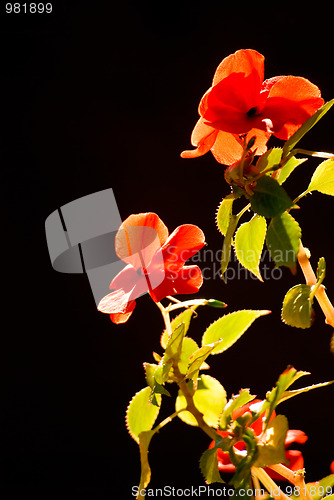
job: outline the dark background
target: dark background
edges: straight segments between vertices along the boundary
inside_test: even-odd
[[[122,220],[132,213],[155,211],[171,230],[183,223],[195,223],[205,231],[207,244],[215,251],[221,248],[222,238],[215,228],[214,213],[222,197],[229,192],[221,167],[210,154],[195,160],[181,160],[179,153],[190,146],[190,134],[197,118],[197,105],[203,93],[209,87],[215,68],[224,57],[241,48],[254,48],[266,56],[266,78],[284,73],[303,76],[319,86],[326,101],[334,97],[332,23],[328,4],[299,8],[297,3],[256,4],[217,1],[168,3],[122,2],[122,6],[99,2],[55,2],[52,15],[5,15],[5,1],[1,5],[1,155],[3,243],[2,285],[3,289],[2,327],[4,371],[2,442],[3,466],[0,491],[4,500],[20,498],[131,498],[131,487],[138,483],[140,471],[137,445],[127,434],[123,415],[133,394],[145,385],[142,362],[153,361],[152,351],[162,352],[158,342],[163,325],[160,314],[148,296],[138,299],[136,311],[126,325],[114,326],[107,316],[97,312],[86,276],[55,273],[50,264],[44,233],[45,218],[58,207],[77,198],[107,188],[113,188]],[[221,380],[229,396],[247,386],[262,399],[288,364],[312,373],[299,386],[333,379],[333,357],[328,350],[332,329],[326,325],[316,303],[316,321],[310,330],[293,329],[280,322],[280,305],[287,289],[303,280],[300,271],[294,278],[286,268],[281,280],[262,283],[249,279],[234,280],[225,285],[217,279],[204,282],[199,296],[220,298],[228,303],[227,313],[241,308],[272,309],[271,316],[258,319],[242,339],[223,355],[211,358],[211,374]],[[209,440],[200,431],[175,420],[155,437],[151,444],[152,487],[204,485],[197,463]],[[308,482],[329,474],[329,463],[334,459],[332,429],[334,418],[333,389],[329,387],[301,396],[282,405],[292,428],[300,428],[310,436],[303,448]],[[295,214],[303,229],[303,244],[311,248],[313,266],[324,254],[328,267],[326,285],[334,298],[333,213],[333,199],[316,193],[301,201],[302,210]],[[334,152],[333,132],[334,116],[331,110],[301,143],[306,148]],[[309,159],[285,184],[292,198],[304,190],[317,162]],[[199,341],[205,328],[220,315],[216,309],[202,310],[194,322],[192,336]],[[165,397],[164,417],[173,411],[170,401]]]

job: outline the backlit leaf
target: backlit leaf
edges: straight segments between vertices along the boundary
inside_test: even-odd
[[[277,415],[269,424],[262,439],[258,444],[258,455],[254,465],[256,467],[263,467],[286,462],[285,453],[285,440],[288,429],[288,423],[287,418],[283,415]]]
[[[273,148],[271,149],[270,149],[265,153],[261,156],[259,158],[256,164],[256,167],[259,172],[259,173],[265,171],[263,170],[273,169],[279,165],[282,156],[282,152],[283,152],[282,148]]]
[[[159,413],[160,407],[154,405],[150,403],[151,387],[145,387],[145,388],[136,393],[129,404],[126,413],[126,426],[131,437],[139,444],[139,434],[142,432],[151,430],[156,419]],[[157,393],[156,398],[159,404],[161,403],[161,395]]]
[[[259,265],[266,234],[267,227],[265,218],[255,214],[250,221],[242,224],[237,231],[235,236],[234,245],[236,255],[239,261],[244,267],[250,271],[261,281],[263,281],[259,269]]]
[[[293,206],[293,202],[280,184],[274,179],[267,176],[263,176],[258,180],[254,189],[254,193],[250,200],[252,209],[256,213],[265,217],[274,217],[281,214],[286,210]]]
[[[223,316],[210,325],[205,332],[202,338],[202,346],[207,345],[222,339],[221,343],[215,347],[211,354],[217,354],[223,352],[233,345],[245,332],[258,317],[271,313],[267,310],[243,310],[230,313]]]
[[[216,447],[208,449],[201,455],[200,462],[200,469],[207,484],[211,484],[216,482],[220,483],[224,483],[219,472],[217,455],[218,451]]]
[[[224,241],[222,250],[221,267],[222,278],[224,279],[224,274],[228,266],[230,260],[231,250],[233,239],[234,234],[239,220],[237,216],[233,215],[231,215],[229,227],[228,227]]]
[[[279,184],[283,184],[285,181],[290,175],[294,170],[297,167],[301,164],[305,162],[309,158],[306,158],[298,159],[293,156],[286,162],[280,170],[276,177],[275,177]]]
[[[232,213],[233,202],[234,200],[234,196],[229,195],[223,199],[219,206],[218,211],[217,209],[216,220],[217,226],[220,232],[225,236],[228,229]]]
[[[334,196],[334,159],[329,159],[322,162],[316,169],[312,177],[309,185],[307,189],[308,192],[315,191],[315,190],[325,194]]]
[[[290,268],[295,265],[300,246],[301,230],[299,224],[289,213],[285,212],[284,213],[273,218],[269,225],[266,238],[266,243],[272,259],[277,266],[286,266]]]
[[[196,391],[193,396],[193,401],[197,409],[203,414],[203,418],[207,425],[208,425],[217,429],[219,417],[226,403],[226,392],[225,390],[218,380],[208,375],[202,374],[198,382]],[[194,416],[188,411],[182,411],[178,416],[183,421],[189,425],[198,426],[197,422]],[[186,399],[180,390],[176,400],[176,411],[179,411],[187,406]],[[192,386],[192,381],[190,381],[188,385]]]
[[[304,284],[299,284],[290,289],[285,296],[282,309],[282,321],[288,325],[291,326],[304,329],[310,327],[312,323],[312,299],[310,298],[311,292],[311,286]]]

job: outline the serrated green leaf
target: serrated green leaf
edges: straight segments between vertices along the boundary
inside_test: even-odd
[[[258,444],[258,454],[254,464],[255,467],[261,467],[263,468],[272,465],[286,462],[285,453],[285,440],[288,429],[288,423],[287,418],[283,415],[277,415],[269,424],[262,439]]]
[[[162,359],[162,364],[168,363],[171,359],[177,361],[180,359],[181,352],[182,348],[182,344],[185,334],[185,324],[181,323],[174,329],[167,343],[164,355]]]
[[[301,230],[299,224],[289,213],[285,212],[284,213],[273,218],[269,225],[266,238],[266,243],[272,259],[277,266],[286,266],[290,268],[296,264],[297,255],[299,251],[301,234]]]
[[[334,159],[329,159],[324,161],[318,166],[313,174],[309,185],[306,192],[316,191],[320,191],[318,192],[329,195],[334,196]]]
[[[186,374],[186,378],[192,378],[196,380],[200,369],[207,358],[212,352],[215,347],[218,346],[221,341],[219,338],[216,342],[203,346],[194,352],[190,357],[188,369]]]
[[[272,178],[264,175],[257,182],[255,187],[253,188],[254,192],[250,200],[252,209],[256,213],[265,217],[274,217],[281,214],[286,210],[293,206],[293,202],[280,184]]]
[[[218,427],[219,416],[223,409],[226,403],[226,391],[217,379],[208,375],[202,374],[198,382],[196,391],[193,396],[193,401],[196,408],[203,414],[203,418],[207,425],[216,428]],[[183,411],[177,416],[188,425],[197,426],[197,421],[193,415],[188,411]],[[176,400],[175,410],[179,411],[187,407],[186,399],[180,390]],[[192,380],[188,383],[192,386]]]
[[[267,151],[267,152],[260,156],[256,164],[256,167],[259,173],[263,172],[264,170],[273,169],[277,166],[278,166],[281,160],[283,149],[281,148],[272,148]]]
[[[272,311],[264,310],[243,310],[230,313],[223,316],[210,325],[205,332],[202,338],[202,345],[204,346],[222,339],[222,342],[214,348],[211,354],[217,354],[223,352],[233,345],[251,325],[255,320],[261,316],[269,314]]]
[[[181,374],[186,374],[190,360],[190,358],[194,352],[198,350],[198,348],[199,348],[197,344],[193,339],[189,337],[185,337],[183,340],[181,353],[180,356],[180,360],[178,364],[178,367]]]
[[[307,120],[304,123],[290,138],[290,139],[285,142],[283,149],[283,156],[286,157],[292,150],[299,141],[327,112],[331,107],[334,103],[334,98],[333,100],[328,101]]]
[[[305,387],[300,389],[287,391],[283,392],[277,404],[278,404],[297,395],[307,392],[311,390],[323,387],[325,387],[334,383],[334,381],[330,381],[328,382],[320,383]]]
[[[290,326],[306,329],[310,327],[312,323],[312,299],[310,298],[311,294],[311,286],[304,284],[299,284],[291,288],[287,293],[284,298],[281,316],[284,323]]]
[[[267,227],[265,218],[259,215],[254,215],[250,221],[242,224],[237,231],[235,236],[234,245],[237,258],[242,265],[256,276],[259,280],[263,282],[259,269],[259,265],[266,234]]]
[[[139,444],[139,434],[145,431],[150,431],[159,413],[160,408],[150,403],[151,387],[146,387],[136,393],[129,403],[126,413],[126,426],[131,437]],[[159,406],[161,402],[161,395],[157,394],[156,397]]]
[[[171,326],[172,332],[183,323],[184,325],[184,334],[185,336],[189,328],[192,316],[196,310],[197,306],[193,306],[191,309],[187,309],[183,311],[178,315],[174,318],[173,318],[171,322]],[[163,349],[166,349],[167,344],[169,339],[169,335],[166,329],[164,331],[161,336],[160,342]]]
[[[229,400],[225,406],[219,421],[219,428],[225,431],[232,417],[232,412],[251,401],[256,397],[250,394],[249,389],[241,389],[238,394],[234,396]]]
[[[218,208],[216,216],[216,222],[218,229],[224,237],[226,235],[230,222],[232,212],[234,197],[233,195],[229,195],[223,199]]]
[[[224,241],[222,250],[221,267],[222,278],[224,279],[224,274],[228,266],[230,260],[231,250],[234,235],[239,219],[236,215],[231,215],[229,227],[228,227]]]
[[[157,364],[150,363],[144,362],[143,364],[145,372],[145,376],[147,384],[152,388],[154,387],[155,382],[154,375],[156,370],[158,366]]]
[[[306,483],[306,487],[310,494],[313,500],[321,500],[323,497],[327,500],[334,500],[334,494],[329,494],[333,491],[334,483],[334,474],[330,474],[316,482]]]
[[[207,449],[201,456],[200,461],[200,469],[203,476],[207,484],[217,483],[224,483],[219,472],[217,455],[218,451],[217,448]]]
[[[293,156],[287,161],[279,171],[275,177],[279,184],[283,184],[285,181],[290,175],[294,170],[297,167],[306,161],[307,161],[308,158],[297,159],[297,158]]]

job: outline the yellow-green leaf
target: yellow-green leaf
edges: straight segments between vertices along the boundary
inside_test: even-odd
[[[150,403],[151,387],[145,387],[145,388],[136,393],[129,404],[126,413],[126,426],[131,437],[139,444],[139,434],[145,431],[151,430],[156,419],[159,413],[161,400],[161,395],[156,393],[156,399],[159,405],[158,407]]]
[[[259,266],[261,256],[266,234],[267,226],[265,218],[259,215],[254,215],[250,221],[242,224],[237,231],[235,236],[234,245],[236,255],[240,263],[257,277],[261,281],[263,281],[260,273]]]
[[[312,177],[309,185],[307,191],[310,192],[315,190],[325,194],[334,196],[334,159],[329,159],[322,162],[316,169]]]

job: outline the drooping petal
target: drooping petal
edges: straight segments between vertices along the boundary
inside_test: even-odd
[[[126,311],[123,313],[118,313],[110,314],[110,318],[112,322],[116,324],[120,324],[124,323],[128,320],[132,313],[136,305],[136,303],[134,300],[129,302]]]
[[[211,127],[205,124],[203,119],[201,117],[196,124],[193,130],[191,138],[191,142],[193,146],[197,146],[196,150],[186,150],[181,153],[181,158],[193,158],[202,156],[208,152],[211,148],[215,141],[218,131]]]
[[[205,245],[205,236],[202,230],[198,226],[190,224],[185,224],[178,227],[174,230],[166,241],[162,248],[162,254],[166,271],[178,270],[183,266],[185,262],[199,251]]]
[[[264,56],[252,49],[241,49],[223,59],[223,60],[218,66],[214,75],[212,85],[216,85],[223,79],[233,73],[242,73],[247,76],[254,71],[258,76],[259,81],[262,82],[264,78]]]
[[[156,251],[161,247],[168,237],[168,230],[157,214],[150,212],[147,213],[133,214],[124,221],[117,232],[115,240],[115,247],[117,256],[122,260],[130,264],[136,269],[147,267]]]
[[[202,272],[198,266],[184,266],[178,271],[166,272],[164,281],[149,294],[155,302],[160,302],[165,296],[180,294],[190,294],[198,292],[203,282]]]
[[[274,131],[274,135],[280,139],[285,140],[289,139],[307,119],[311,116],[323,105],[324,101],[321,97],[321,93],[318,87],[305,78],[291,76],[287,76],[278,80],[270,89],[266,103],[262,111],[263,115],[271,119]]]
[[[133,290],[126,292],[122,289],[118,289],[108,294],[102,298],[97,307],[100,312],[110,314],[123,314],[126,312],[128,312],[129,298]]]

